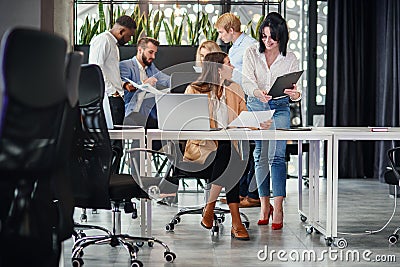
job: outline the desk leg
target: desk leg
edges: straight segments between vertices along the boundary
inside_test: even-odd
[[[152,204],[151,206],[152,202],[151,200],[146,200],[147,204],[147,236],[151,237],[152,235]]]
[[[327,148],[327,201],[327,221],[326,238],[332,238],[333,217],[332,216],[334,207],[333,194],[333,180],[336,175],[337,171],[337,148],[336,144],[334,145],[333,146],[333,141],[332,137],[329,141],[328,139]],[[336,166],[333,169],[332,166]],[[336,157],[335,155],[336,152]]]
[[[310,141],[309,146],[309,151],[310,149],[309,156],[309,215],[308,219],[312,227],[314,225],[315,219],[315,200],[316,196],[315,191],[315,167],[316,169],[315,163],[316,153],[315,146],[313,141]]]
[[[331,181],[332,186],[331,187],[331,196],[330,198],[332,210],[331,211],[331,236],[334,238],[338,237],[337,236],[337,220],[338,198],[338,184],[339,170],[338,166],[339,160],[338,162],[339,154],[339,140],[337,140],[334,136],[333,153],[333,169],[330,171],[332,172]],[[329,158],[328,161],[329,163]]]
[[[314,217],[315,222],[320,222],[319,209],[319,180],[320,160],[320,141],[312,141],[311,144],[313,147],[314,154],[313,161],[313,166],[314,172],[313,176],[314,184],[313,183],[314,189],[313,187],[314,195],[314,210],[313,215],[314,213],[313,219]]]
[[[302,142],[300,139],[298,142],[298,210],[301,215],[302,215],[303,211],[303,207],[302,186]]]
[[[139,157],[140,163],[140,174],[141,176],[145,176],[145,155],[144,153],[140,153]],[[144,137],[139,140],[140,144],[140,148],[145,148],[145,141]]]
[[[146,227],[147,229],[146,220],[146,209],[145,205],[147,200],[145,199],[140,199],[141,209],[141,214],[140,218],[141,222],[141,236],[146,236]]]

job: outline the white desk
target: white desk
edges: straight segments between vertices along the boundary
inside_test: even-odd
[[[328,175],[328,177],[333,177],[331,182],[328,178],[327,187],[328,201],[332,202],[327,206],[330,207],[331,219],[327,221],[327,229],[332,229],[327,233],[327,237],[331,237],[338,247],[347,247],[347,241],[343,238],[338,238],[337,231],[338,196],[338,184],[339,172],[338,168],[339,160],[339,142],[346,140],[360,141],[363,140],[377,141],[390,140],[400,140],[400,128],[390,128],[388,132],[372,132],[366,127],[324,127],[320,130],[330,131],[333,133],[333,137],[332,164],[333,166],[332,171],[332,175]],[[328,165],[330,162],[328,153],[328,155]]]
[[[147,132],[147,143],[151,149],[152,140],[182,140],[197,139],[220,140],[298,140],[299,164],[299,176],[298,181],[299,199],[298,208],[301,215],[306,217],[311,226],[318,230],[326,235],[331,233],[331,228],[330,224],[325,227],[321,224],[319,214],[319,157],[320,159],[319,145],[320,141],[327,141],[328,158],[328,162],[332,163],[332,132],[327,130],[317,128],[313,128],[312,131],[282,131],[264,130],[258,131],[234,130],[208,131],[164,131],[150,128]],[[309,196],[309,210],[308,215],[303,211],[302,198],[302,159],[301,155],[302,151],[302,141],[309,140],[310,149],[309,170],[310,185]],[[332,182],[332,164],[328,164],[327,180]],[[332,196],[328,193],[327,200],[327,204],[332,205]],[[332,219],[331,212],[327,212],[327,222],[331,222]],[[332,208],[327,206],[327,210],[332,210]]]
[[[143,127],[139,128],[131,129],[129,128],[121,130],[109,130],[110,139],[119,140],[139,140],[139,148],[145,148],[145,131]],[[141,211],[140,215],[141,221],[141,235],[146,237],[146,230],[147,234],[151,236],[151,226],[149,229],[146,220],[151,223],[151,202],[143,199],[141,199]],[[145,160],[143,155],[140,155],[140,175],[144,175],[145,169]],[[147,208],[147,213],[146,211]]]

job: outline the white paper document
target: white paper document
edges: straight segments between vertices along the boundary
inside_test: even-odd
[[[273,114],[274,114],[274,110],[270,110],[268,111],[242,111],[239,116],[228,125],[228,127],[249,127],[260,128],[260,123],[264,122],[272,118]]]
[[[136,88],[147,92],[152,94],[157,95],[164,94],[169,91],[169,88],[161,90],[159,90],[155,88],[149,84],[140,84],[140,85],[125,77],[123,78]]]

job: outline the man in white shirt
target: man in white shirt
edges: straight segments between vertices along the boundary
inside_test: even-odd
[[[241,32],[241,21],[237,16],[231,13],[225,13],[219,17],[215,24],[215,27],[219,33],[219,37],[223,42],[228,43],[232,42],[232,46],[229,50],[229,56],[231,63],[235,68],[233,74],[232,80],[241,85],[242,81],[242,73],[243,57],[247,48],[258,43],[255,39]],[[245,174],[242,177],[240,181],[240,207],[255,207],[260,206],[260,202],[256,186],[250,186],[255,184],[253,180],[254,172],[254,160],[252,155],[252,151],[249,151],[249,159]],[[222,202],[225,202],[225,199],[221,199]]]
[[[93,38],[90,44],[89,59],[88,63],[99,65],[103,73],[105,85],[105,100],[108,98],[112,119],[114,125],[123,124],[125,114],[124,95],[123,83],[120,77],[119,64],[120,58],[118,45],[123,45],[127,43],[135,33],[136,27],[135,21],[129,16],[124,15],[118,18],[110,31],[106,31]],[[122,156],[122,141],[117,141],[112,144],[119,148]],[[114,167],[112,168],[118,168],[120,158],[119,156],[117,161]],[[112,171],[117,171],[116,169]]]
[[[241,85],[242,68],[243,60],[243,56],[247,48],[258,42],[255,39],[247,35],[241,31],[241,22],[238,17],[231,13],[225,13],[219,17],[215,24],[215,27],[219,33],[219,37],[223,42],[228,43],[233,42],[228,54],[231,62],[231,64],[235,67],[232,79],[237,83]]]

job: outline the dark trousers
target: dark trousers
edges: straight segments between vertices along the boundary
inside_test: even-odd
[[[110,106],[113,123],[115,125],[122,125],[124,121],[125,113],[125,105],[124,101],[122,97],[108,97]],[[112,164],[111,169],[111,173],[119,173],[121,160],[123,153],[123,144],[122,140],[112,140],[111,142],[113,149],[114,152],[116,153],[114,162]]]
[[[227,203],[239,203],[239,182],[240,178],[244,172],[246,167],[246,162],[241,160],[239,155],[230,141],[218,141],[218,148],[216,152],[210,154],[206,161],[206,162],[211,162],[205,169],[199,172],[201,177],[209,177],[208,182],[219,185],[225,187],[226,193]]]
[[[245,197],[247,196],[254,199],[258,199],[259,198],[257,186],[255,179],[254,159],[253,156],[255,145],[253,141],[251,141],[250,144],[250,150],[248,154],[248,161],[245,173],[244,174],[240,180],[240,196]]]

